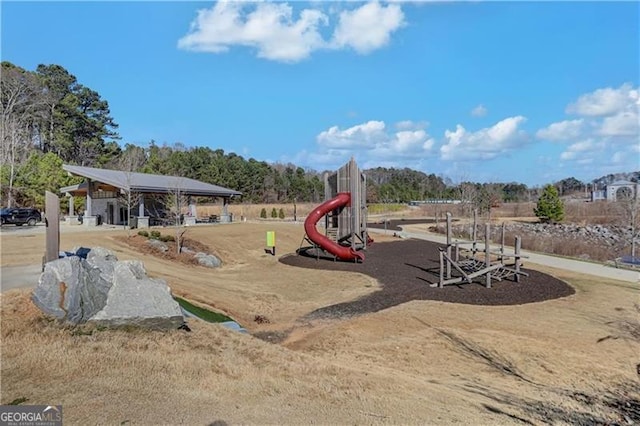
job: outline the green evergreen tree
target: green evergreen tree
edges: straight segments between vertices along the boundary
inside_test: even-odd
[[[267,217],[267,213],[266,208],[262,208],[260,213],[260,217],[266,219]]]
[[[564,206],[559,196],[557,188],[552,185],[546,185],[543,190],[542,194],[538,200],[537,205],[534,209],[535,215],[539,218],[541,222],[548,223],[554,223],[562,221],[564,217]]]
[[[273,218],[277,218],[278,216],[278,214],[276,208],[274,207],[271,212],[271,217]]]
[[[285,214],[283,208],[280,208],[278,213],[278,217],[281,219],[284,219],[285,218]]]

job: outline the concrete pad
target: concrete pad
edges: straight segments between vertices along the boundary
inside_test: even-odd
[[[13,289],[22,288],[33,288],[37,285],[40,275],[42,272],[42,265],[39,264],[35,265],[3,266],[0,271],[0,292],[2,292]]]

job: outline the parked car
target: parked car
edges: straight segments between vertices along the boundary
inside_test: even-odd
[[[37,222],[41,222],[41,213],[37,209],[31,208],[2,208],[0,211],[0,219],[2,225],[11,224],[15,224],[17,227],[26,224],[30,226],[35,226]]]

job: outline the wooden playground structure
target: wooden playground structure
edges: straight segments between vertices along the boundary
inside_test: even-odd
[[[501,280],[512,279],[516,282],[520,282],[520,276],[529,276],[526,272],[522,271],[522,258],[528,257],[521,254],[521,237],[515,236],[514,253],[506,253],[505,248],[505,228],[503,223],[501,227],[501,242],[499,250],[491,251],[491,231],[489,222],[485,224],[484,237],[484,243],[479,242],[477,236],[477,209],[474,213],[473,224],[470,241],[453,241],[452,234],[451,213],[447,212],[446,217],[446,247],[439,249],[439,281],[430,286],[442,288],[447,285],[465,283],[472,283],[475,278],[484,279],[485,287],[491,288],[492,279]],[[454,270],[459,273],[458,277],[453,275]]]
[[[310,243],[317,253],[321,250],[331,255],[336,259],[360,261],[364,261],[364,251],[372,241],[367,232],[366,181],[366,175],[362,173],[353,158],[334,174],[324,173],[324,202],[310,213],[305,221],[305,240]],[[324,217],[324,236],[316,230],[316,224]]]
[[[368,237],[367,230],[366,185],[366,175],[360,171],[353,157],[351,160],[332,174],[325,172],[324,177],[324,197],[325,201],[332,199],[339,193],[346,192],[350,193],[350,205],[325,215],[325,229],[327,237],[340,244],[346,243],[354,249],[366,249]]]

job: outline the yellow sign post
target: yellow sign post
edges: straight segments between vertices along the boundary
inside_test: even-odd
[[[276,247],[275,240],[275,231],[267,231],[266,236],[266,244],[272,255],[275,256],[275,245]]]

